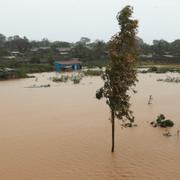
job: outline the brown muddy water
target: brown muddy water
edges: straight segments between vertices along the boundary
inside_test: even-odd
[[[136,88],[139,92],[132,96],[132,107],[138,124],[137,128],[122,130],[118,120],[116,124],[116,142],[115,153],[111,155],[111,125],[109,119],[109,111],[103,100],[98,102],[95,98],[95,92],[102,84],[100,77],[86,77],[78,86],[71,83],[63,84],[52,83],[48,78],[54,74],[43,73],[38,75],[38,83],[33,79],[26,79],[0,82],[0,180],[101,180],[180,180],[180,137],[176,136],[176,132],[180,125],[180,84],[157,82],[157,78],[165,77],[167,75],[143,74],[139,75],[139,82]],[[176,126],[171,129],[172,137],[165,137],[162,135],[165,129],[153,128],[148,123],[154,119],[161,113],[164,113],[169,118],[175,121]],[[46,84],[51,83],[51,88],[23,88],[35,84]],[[153,101],[151,105],[147,105],[149,95],[153,95]]]

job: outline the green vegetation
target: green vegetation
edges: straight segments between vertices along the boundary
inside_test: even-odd
[[[30,64],[26,65],[23,65],[17,68],[18,70],[27,73],[25,74],[30,73],[34,73],[45,72],[49,72],[53,71],[53,66],[52,66],[48,64]]]
[[[81,80],[80,78],[74,78],[73,81],[74,84],[79,84]]]
[[[154,66],[150,68],[149,67],[148,72],[157,72],[158,70],[159,69],[155,66]]]
[[[26,65],[19,65],[18,67],[12,68],[8,68],[0,67],[0,80],[10,79],[23,78],[28,78],[33,76],[31,76],[27,75],[31,73],[48,72],[53,71],[53,66],[52,66],[48,64],[28,64]],[[10,69],[8,70],[5,69]]]
[[[15,77],[20,78],[28,78],[29,77],[25,71],[24,69],[18,69],[17,71],[16,69],[16,74],[17,76]]]
[[[174,66],[170,65],[159,65],[155,66],[143,66],[140,68],[149,68],[146,70],[141,70],[138,72],[143,73],[160,73],[175,72],[180,73],[180,66],[178,65],[172,65]]]
[[[134,86],[137,80],[136,75],[136,67],[135,69],[137,58],[137,51],[136,36],[138,24],[138,20],[133,20],[132,17],[133,10],[131,6],[126,6],[123,10],[118,13],[117,18],[121,31],[111,38],[111,40],[109,43],[109,47],[110,61],[106,68],[105,72],[103,73],[102,77],[104,81],[104,86],[98,90],[97,89],[96,96],[97,99],[106,98],[106,102],[109,107],[111,112],[112,132],[112,147],[111,151],[114,152],[114,148],[115,142],[114,143],[115,135],[115,118],[119,119],[124,124],[128,120],[130,124],[134,122],[134,117],[130,108],[130,97],[128,94],[128,92],[132,86]]]
[[[87,71],[83,71],[84,75],[87,76],[100,76],[104,73],[103,72],[102,70],[94,70],[88,69]]]
[[[52,81],[55,82],[64,82],[64,83],[68,81],[69,80],[69,76],[65,75],[61,75],[61,77],[53,77]]]
[[[70,80],[71,81],[75,84],[79,84],[82,79],[83,76],[85,76],[81,73],[74,75],[71,76],[65,75],[62,74],[60,77],[54,77],[53,76],[52,81],[57,83],[62,82],[66,83],[67,82]]]
[[[5,68],[1,68],[0,71],[0,80],[14,79],[19,78],[28,78],[29,77],[24,71],[16,69]]]
[[[25,37],[21,37],[17,35],[13,36],[7,37],[0,33],[0,66],[12,68],[17,68],[22,65],[27,66],[30,64],[46,64],[53,65],[54,61],[61,60],[67,60],[73,58],[79,58],[82,62],[84,66],[88,66],[89,68],[97,66],[100,67],[106,66],[110,58],[108,51],[108,46],[109,42],[105,42],[102,40],[98,40],[92,41],[86,37],[82,37],[79,41],[72,43],[60,41],[56,41],[52,42],[45,38],[40,41],[32,41]],[[139,60],[139,66],[150,65],[155,65],[162,64],[160,65],[171,64],[180,64],[180,40],[176,40],[172,42],[168,42],[164,40],[154,40],[152,45],[144,43],[142,39],[136,37],[136,42],[138,46]],[[171,71],[167,69],[158,69],[157,73],[161,73]],[[172,70],[172,72],[176,71],[180,72],[178,68],[177,70]]]
[[[156,121],[151,122],[151,125],[154,127],[163,127],[161,128],[173,127],[174,126],[174,122],[171,120],[166,119],[166,117],[162,114],[161,114],[157,117]]]

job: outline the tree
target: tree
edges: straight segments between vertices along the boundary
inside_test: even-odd
[[[5,36],[2,34],[0,34],[0,46],[3,46],[6,40],[6,36]]]
[[[8,37],[8,40],[6,45],[8,49],[13,50],[11,51],[16,51],[23,52],[23,53],[28,51],[30,49],[30,45],[29,40],[25,37],[21,38],[20,36],[16,35],[14,36]]]
[[[69,48],[73,45],[72,44],[68,42],[58,41],[54,41],[56,42],[51,43],[51,47],[56,48]]]
[[[153,40],[153,49],[154,53],[159,55],[163,55],[169,52],[170,50],[170,44],[166,41],[162,39],[161,40],[157,41],[159,40]]]
[[[93,50],[92,48],[93,51],[94,59],[98,60],[103,59],[104,59],[104,58],[106,54],[105,55],[106,49],[106,45],[104,41],[100,40],[96,40],[93,44]]]
[[[123,126],[128,120],[131,124],[134,122],[134,118],[133,113],[130,109],[130,96],[128,92],[131,88],[135,93],[135,90],[131,87],[135,85],[136,80],[137,82],[136,71],[135,67],[137,60],[137,47],[136,38],[138,23],[138,21],[131,18],[133,11],[133,7],[127,6],[119,12],[117,16],[117,19],[119,23],[121,31],[112,37],[109,43],[108,50],[109,48],[110,61],[106,68],[106,69],[102,77],[104,81],[104,86],[98,90],[97,89],[96,96],[97,99],[106,98],[106,102],[109,107],[111,112],[112,134],[112,152],[114,152],[115,139],[114,134],[115,136],[115,118],[120,119]]]
[[[89,43],[90,43],[91,40],[89,38],[85,37],[81,37],[80,41],[78,43],[85,45]]]
[[[71,54],[72,58],[74,57],[79,58],[84,62],[89,60],[90,58],[91,60],[91,50],[87,48],[87,47],[82,44],[76,44],[72,50]]]
[[[47,38],[43,38],[41,42],[40,43],[41,46],[44,47],[48,47],[50,44],[49,40]]]

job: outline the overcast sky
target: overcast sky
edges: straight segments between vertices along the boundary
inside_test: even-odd
[[[153,39],[164,39],[170,41],[180,38],[180,0],[0,0],[0,33],[1,33],[7,36],[15,35],[26,36],[30,39],[39,40],[45,37],[52,41],[56,40],[74,42],[79,40],[83,36],[91,38],[92,40],[99,39],[107,41],[112,35],[118,31],[118,27],[116,19],[116,13],[126,5],[130,5],[134,6],[134,17],[139,20],[139,32],[138,36],[142,38],[146,42],[151,43]]]

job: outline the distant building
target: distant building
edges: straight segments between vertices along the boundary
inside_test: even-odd
[[[11,54],[13,55],[17,55],[22,54],[18,51],[12,51]]]
[[[67,48],[57,48],[57,49],[61,55],[65,55],[70,54],[68,53],[72,50],[71,49],[70,47],[65,47]]]
[[[170,55],[167,54],[162,56],[169,58],[173,58],[175,56],[168,54]]]
[[[36,52],[40,49],[36,47],[33,48],[32,47],[30,51],[32,52]]]
[[[13,59],[16,59],[16,56],[5,56],[2,58],[11,60]]]
[[[29,50],[32,52],[36,52],[50,50],[52,48],[48,46],[46,47],[34,47]]]
[[[82,68],[82,63],[77,59],[71,59],[73,60],[63,61],[56,61],[54,64],[55,71],[59,72],[62,71],[77,70],[83,69]]]
[[[46,47],[39,47],[39,50],[48,50],[52,48],[48,46]]]

